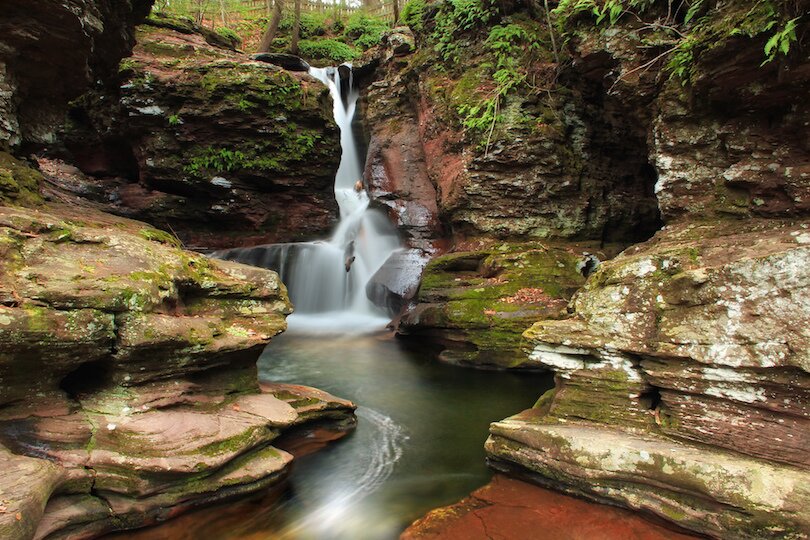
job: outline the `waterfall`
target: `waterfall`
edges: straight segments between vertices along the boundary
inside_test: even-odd
[[[340,213],[340,222],[329,240],[239,248],[217,252],[212,256],[276,270],[287,287],[296,312],[288,319],[291,330],[320,331],[361,331],[384,326],[388,319],[384,310],[374,305],[366,295],[366,285],[392,253],[400,248],[397,232],[385,215],[369,207],[370,199],[365,189],[358,189],[362,183],[362,165],[360,151],[352,128],[359,92],[354,83],[351,65],[345,64],[335,68],[311,68],[308,73],[328,86],[333,102],[334,117],[341,134],[341,160],[335,179],[334,190]]]

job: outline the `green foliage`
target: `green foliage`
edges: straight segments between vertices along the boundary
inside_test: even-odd
[[[129,57],[122,60],[119,65],[119,70],[118,68],[119,73],[124,74],[129,72],[134,71],[139,67],[139,63],[133,58]]]
[[[359,11],[351,15],[348,20],[345,27],[345,36],[353,42],[355,46],[365,50],[379,44],[383,33],[391,27],[384,19]]]
[[[649,23],[646,31],[662,33],[671,45],[666,65],[671,77],[679,79],[684,85],[690,83],[696,75],[696,65],[702,53],[715,47],[732,36],[756,37],[766,32],[772,32],[764,47],[764,65],[789,52],[792,44],[797,41],[796,29],[802,13],[796,13],[799,8],[788,3],[775,0],[753,0],[719,4],[705,0],[684,0],[680,9],[667,9],[667,15],[663,16],[661,11],[656,11],[656,19]],[[591,20],[596,26],[607,24],[614,25],[628,12],[640,16],[656,4],[656,0],[560,0],[557,7],[551,11],[557,31],[565,41],[572,35],[575,21]],[[659,7],[664,3],[658,0]]]
[[[168,117],[168,124],[171,126],[177,126],[183,124],[183,122],[179,115],[174,114]]]
[[[683,86],[692,80],[695,70],[694,56],[696,46],[698,42],[694,39],[686,38],[680,42],[671,55],[666,67],[670,74],[670,78],[676,78],[680,80]]]
[[[221,36],[231,41],[236,44],[241,43],[241,37],[233,30],[229,28],[225,27],[221,27],[216,29],[216,33]]]
[[[476,104],[462,104],[457,110],[466,129],[481,133],[488,131],[487,146],[495,125],[501,117],[500,112],[501,101],[511,92],[526,81],[526,73],[523,67],[525,55],[540,48],[537,37],[523,26],[515,24],[493,26],[484,44],[486,48],[495,58],[495,70],[492,77],[496,85],[494,91],[484,100]]]
[[[766,64],[776,59],[779,53],[786,55],[789,53],[791,43],[797,41],[796,30],[796,23],[800,17],[796,17],[786,22],[782,29],[776,32],[765,44],[764,51],[766,58],[762,65]]]
[[[404,6],[400,15],[400,21],[415,31],[420,31],[423,27],[423,15],[426,5],[425,0],[409,0]]]
[[[448,0],[442,4],[435,18],[435,27],[431,37],[436,44],[433,49],[445,60],[454,63],[458,61],[460,46],[458,36],[463,33],[484,26],[498,15],[498,9],[488,0]]]
[[[568,27],[577,17],[586,14],[593,18],[597,26],[606,22],[610,25],[615,25],[625,13],[633,12],[637,14],[643,13],[654,4],[656,0],[560,0],[558,6],[550,12],[555,18],[558,32],[565,34]]]
[[[207,147],[199,150],[189,158],[184,170],[189,175],[202,178],[209,174],[237,173],[241,171],[286,172],[293,167],[300,166],[300,162],[313,154],[321,137],[318,131],[301,128],[291,122],[280,127],[273,138],[265,143],[226,148]]]
[[[332,39],[321,39],[319,40],[303,40],[299,43],[299,47],[301,55],[307,58],[318,59],[328,59],[340,63],[349,61],[359,57],[360,53],[348,44]]]
[[[301,39],[307,39],[317,36],[321,36],[327,33],[328,17],[327,13],[301,13],[299,31]],[[282,17],[279,27],[282,31],[291,32],[294,22],[294,14],[288,13]]]
[[[202,155],[199,155],[190,160],[189,164],[185,167],[185,171],[190,174],[200,177],[204,170],[210,170],[218,173],[231,172],[244,167],[247,159],[244,153],[224,148],[215,149],[213,148],[207,148]]]
[[[684,23],[689,24],[694,18],[698,12],[702,9],[705,0],[695,0],[693,4],[688,9],[684,18]]]

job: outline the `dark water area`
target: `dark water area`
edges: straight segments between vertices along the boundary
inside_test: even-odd
[[[492,475],[485,465],[483,445],[491,423],[530,407],[544,391],[554,386],[551,374],[520,374],[473,370],[444,365],[421,354],[408,351],[388,334],[341,337],[316,337],[284,333],[273,341],[259,360],[260,379],[267,381],[312,385],[359,404],[357,427],[351,434],[313,454],[297,458],[286,486],[260,499],[209,508],[182,516],[161,526],[125,535],[129,538],[170,539],[322,539],[371,540],[396,538],[410,523],[431,509],[456,502],[489,481]]]

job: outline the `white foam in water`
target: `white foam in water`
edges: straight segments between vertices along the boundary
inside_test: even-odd
[[[288,333],[300,333],[312,335],[360,335],[384,330],[386,326],[390,321],[388,317],[371,314],[357,313],[349,311],[339,311],[316,314],[308,314],[294,313],[287,318],[288,326]]]

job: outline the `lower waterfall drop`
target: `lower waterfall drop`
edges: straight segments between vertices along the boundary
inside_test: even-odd
[[[380,329],[390,320],[385,310],[374,305],[366,295],[366,286],[390,255],[401,248],[396,230],[385,215],[369,207],[370,199],[362,184],[362,162],[352,125],[359,95],[354,83],[351,65],[345,64],[338,67],[310,68],[309,73],[328,86],[333,102],[334,117],[341,134],[341,160],[335,179],[334,190],[340,213],[340,222],[329,240],[239,248],[217,252],[212,256],[272,269],[278,272],[288,290],[296,312],[288,318],[290,329],[311,332],[359,332]]]

